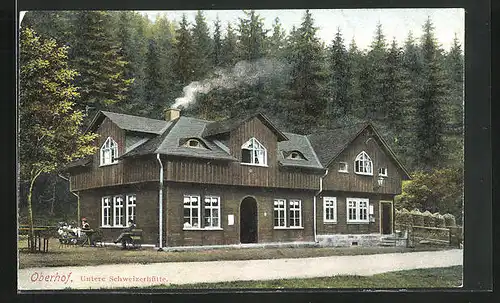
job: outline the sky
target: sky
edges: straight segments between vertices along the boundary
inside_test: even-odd
[[[435,34],[438,41],[445,50],[449,49],[456,34],[462,46],[464,45],[465,14],[464,9],[451,9],[324,9],[310,10],[318,30],[318,35],[325,43],[330,44],[338,28],[340,28],[347,46],[354,37],[358,47],[365,50],[373,39],[377,23],[380,23],[389,44],[395,36],[397,43],[402,46],[407,37],[409,31],[412,31],[414,37],[419,38],[422,33],[422,26],[429,16],[435,27]],[[271,30],[274,19],[278,16],[287,34],[293,26],[300,27],[305,10],[257,10],[258,14],[262,17],[266,28]],[[204,14],[212,32],[213,32],[213,22],[218,16],[225,29],[228,21],[237,26],[239,17],[245,17],[242,10],[205,10]],[[189,22],[194,23],[194,17],[197,11],[139,11],[146,14],[153,22],[159,12],[166,14],[168,19],[179,21],[185,12]]]

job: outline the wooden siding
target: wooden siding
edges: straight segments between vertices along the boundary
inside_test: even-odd
[[[232,156],[239,160],[236,162],[224,162],[186,158],[167,157],[166,165],[164,166],[165,172],[165,179],[168,181],[202,183],[203,184],[213,184],[236,185],[260,187],[285,188],[319,189],[319,180],[322,173],[317,171],[280,168],[277,162],[277,153],[278,151],[276,135],[264,124],[257,118],[253,118],[231,132],[229,146]],[[252,137],[254,137],[267,148],[267,160],[268,166],[264,167],[241,164],[241,146]]]
[[[355,234],[378,233],[380,232],[380,222],[379,201],[393,201],[394,196],[390,195],[380,195],[361,193],[331,192],[323,192],[322,195],[317,198],[317,203],[316,207],[317,211],[317,235],[328,234]],[[367,223],[347,223],[347,211],[346,198],[369,198],[369,205],[372,205],[374,209],[374,215],[375,221]],[[325,223],[323,218],[324,214],[323,197],[337,197],[337,223]]]
[[[136,185],[120,186],[104,189],[84,191],[80,193],[81,216],[87,218],[91,228],[96,228],[101,227],[101,222],[102,210],[101,205],[102,197],[107,196],[134,194],[136,195],[136,223],[138,228],[143,229],[144,242],[148,244],[158,244],[158,184],[143,184],[141,185]],[[103,227],[103,238],[104,242],[111,242],[118,237],[124,227]],[[111,203],[111,211],[113,211],[113,206]]]
[[[120,161],[116,164],[104,166],[100,167],[100,153],[99,150],[93,155],[91,167],[75,171],[71,176],[70,186],[72,191],[77,191],[94,188],[119,185],[130,183],[157,180],[159,180],[159,165],[153,157],[153,156],[137,158],[132,158]],[[96,131],[99,137],[96,141],[96,145],[99,149],[110,135],[118,145],[118,154],[121,155],[125,152],[125,132],[121,129],[108,118],[105,118],[100,126]]]
[[[368,134],[365,129],[365,132],[359,135],[337,158],[334,162],[330,165],[328,175],[324,178],[324,182],[323,186],[324,190],[346,191],[357,192],[389,194],[401,194],[401,189],[402,177],[400,172],[396,165],[384,151],[373,135]],[[373,163],[373,176],[365,175],[361,175],[354,173],[354,162],[357,155],[363,151],[367,152]],[[381,167],[386,167],[388,171],[388,176],[384,178],[384,184],[378,187],[378,169]],[[348,173],[338,172],[339,162],[347,162],[348,166]]]
[[[243,199],[248,196],[255,198],[257,202],[258,243],[273,242],[302,241],[313,241],[313,194],[301,191],[285,190],[268,190],[260,188],[225,186],[205,186],[197,184],[168,183],[166,191],[167,223],[167,246],[239,244],[240,240],[239,220],[240,216],[240,205]],[[221,224],[222,230],[183,230],[183,198],[185,194],[198,195],[202,198],[206,195],[220,196],[221,206]],[[275,198],[287,199],[300,199],[302,203],[302,211],[303,229],[274,229],[273,212]],[[228,214],[234,215],[234,225],[228,225]]]

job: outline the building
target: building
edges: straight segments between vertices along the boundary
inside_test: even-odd
[[[92,227],[102,227],[105,241],[112,241],[131,217],[143,231],[144,243],[165,246],[216,245],[246,243],[328,241],[340,245],[362,244],[364,239],[380,239],[380,235],[393,233],[393,199],[401,190],[402,180],[409,178],[409,174],[370,123],[357,124],[350,127],[328,130],[306,136],[282,132],[263,114],[214,122],[180,115],[180,110],[170,109],[165,112],[165,121],[101,111],[94,118],[88,129],[101,135],[96,143],[99,149],[93,156],[73,162],[68,167],[71,191],[79,196],[80,213],[88,219]]]

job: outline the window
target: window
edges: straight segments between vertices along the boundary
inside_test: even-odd
[[[337,221],[337,201],[336,197],[324,197],[323,200],[323,218],[325,223],[336,223]]]
[[[379,168],[378,174],[380,175],[378,176],[382,176],[387,177],[388,176],[387,172],[387,168],[383,167],[381,168]]]
[[[337,171],[342,172],[348,172],[348,163],[346,162],[339,162],[339,170]]]
[[[363,151],[356,157],[355,162],[355,173],[360,174],[369,175],[373,175],[372,168],[373,170],[373,164],[369,156]]]
[[[268,165],[267,164],[267,152],[264,146],[255,138],[251,138],[251,139],[242,145],[242,163],[264,166]]]
[[[368,205],[369,199],[363,198],[346,198],[347,206],[347,211],[348,215],[347,220],[348,223],[368,223]]]
[[[289,227],[302,227],[301,210],[301,200],[289,200]]]
[[[293,151],[289,153],[288,156],[286,156],[287,159],[298,160],[306,160],[306,159],[301,152],[297,151]]]
[[[124,200],[122,196],[117,196],[113,197],[113,225],[116,226],[123,226],[124,224]]]
[[[277,228],[282,227],[286,227],[285,222],[286,224],[286,219],[285,214],[286,216],[285,209],[285,205],[286,201],[283,199],[275,199],[274,202],[274,227]]]
[[[202,142],[197,139],[193,139],[188,139],[183,145],[183,146],[191,148],[205,148],[205,147]]]
[[[184,196],[184,228],[199,228],[200,226],[200,198],[199,196],[185,195]]]
[[[100,150],[100,166],[114,164],[118,162],[116,159],[118,156],[118,146],[116,142],[110,137],[108,137],[102,146]]]
[[[207,228],[220,228],[220,199],[219,197],[211,196],[206,196],[204,200],[205,201],[204,208],[204,227]]]
[[[101,226],[111,226],[111,197],[103,197],[102,200],[102,215]]]
[[[127,220],[125,221],[133,220],[135,223],[136,219],[136,210],[135,212],[136,206],[136,197],[133,193],[132,195],[128,195],[126,196],[127,212],[126,216]]]

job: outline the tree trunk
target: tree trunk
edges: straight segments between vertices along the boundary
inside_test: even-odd
[[[35,252],[35,241],[33,225],[33,220],[32,199],[32,193],[35,181],[38,178],[42,171],[41,170],[35,174],[30,181],[30,185],[29,190],[27,195],[28,213],[29,236],[30,246],[31,252]]]

